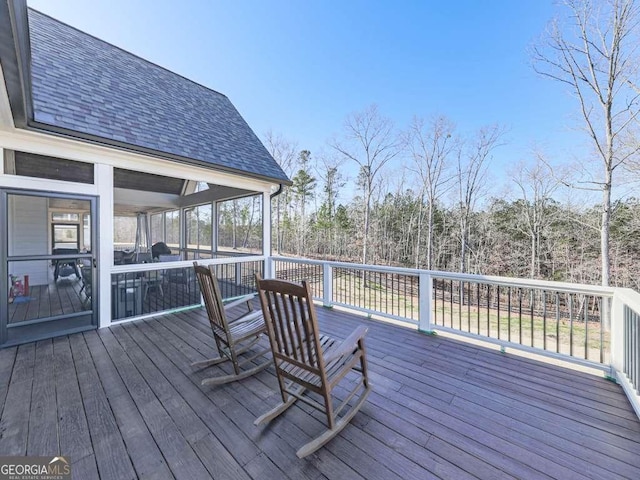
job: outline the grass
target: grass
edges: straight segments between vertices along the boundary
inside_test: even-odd
[[[452,308],[448,306],[439,307],[437,311],[433,311],[434,324],[493,338],[500,339],[524,345],[583,358],[593,361],[600,362],[600,351],[601,345],[605,358],[608,353],[609,347],[609,334],[605,331],[600,338],[600,324],[596,322],[573,321],[573,324],[567,320],[551,317],[544,318],[537,315],[532,316],[501,310],[499,316],[497,309],[491,309],[482,308],[478,311],[477,307],[467,308],[463,306],[462,310],[455,303]]]
[[[503,305],[500,310],[490,307],[464,304],[461,309],[456,295],[452,297],[438,289],[437,300],[432,302],[433,307],[431,318],[435,325],[446,327],[483,336],[568,355],[596,362],[607,361],[610,341],[608,331],[601,334],[599,322],[579,320],[556,319],[552,313],[546,317],[529,311],[520,313],[516,311],[507,312]],[[359,272],[353,271],[341,270],[340,274],[333,277],[333,302],[368,310],[383,315],[419,320],[419,299],[415,291],[415,284],[411,284],[406,277],[382,275],[367,279],[365,285]],[[310,277],[310,284],[316,296],[323,297],[322,274]],[[389,283],[395,288],[388,288]],[[525,294],[519,298],[526,298]]]
[[[564,319],[556,320],[555,315],[544,318],[540,315],[514,312],[508,313],[503,306],[500,312],[495,308],[491,308],[464,305],[460,310],[460,304],[440,301],[432,303],[432,321],[435,325],[442,326],[491,338],[503,340],[531,347],[543,349],[597,362],[601,362],[600,351],[602,346],[603,360],[607,361],[609,346],[609,333],[603,332],[601,340],[599,323],[579,321],[574,319],[573,323]],[[404,295],[379,283],[368,281],[365,288],[360,275],[347,275],[333,280],[333,301],[389,315],[419,320],[419,298],[414,295]],[[442,294],[438,291],[438,298],[442,299]]]

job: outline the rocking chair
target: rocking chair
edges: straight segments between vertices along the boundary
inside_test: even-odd
[[[257,365],[250,362],[269,353],[269,347],[256,351],[251,351],[249,356],[245,358],[239,357],[252,349],[260,339],[266,329],[261,311],[253,311],[250,301],[254,295],[248,295],[226,304],[223,303],[218,282],[212,267],[200,266],[194,261],[194,267],[219,354],[219,358],[196,362],[191,365],[196,368],[203,368],[229,361],[233,364],[234,374],[207,378],[201,381],[201,385],[218,385],[246,378],[259,372],[272,364],[270,358]],[[245,302],[248,307],[248,312],[231,321],[227,319],[226,311]],[[251,366],[247,369],[241,369],[247,364]]]
[[[360,409],[371,390],[368,379],[364,337],[368,329],[361,325],[353,331],[346,340],[340,342],[319,333],[315,309],[309,287],[305,281],[302,285],[280,280],[263,280],[256,274],[256,279],[275,364],[282,400],[275,408],[256,419],[254,424],[259,425],[270,421],[285,411],[299,399],[326,414],[328,429],[298,450],[296,455],[301,459],[322,447],[340,432]],[[354,386],[345,395],[341,403],[334,409],[332,391],[348,373],[355,371],[358,376]],[[361,391],[357,402],[340,417],[340,413],[358,391]],[[307,391],[321,396],[320,402],[303,394]]]

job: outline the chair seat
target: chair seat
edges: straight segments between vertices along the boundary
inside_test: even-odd
[[[261,311],[253,311],[229,323],[228,332],[234,342],[238,342],[245,338],[252,337],[260,333],[264,332],[265,328],[263,316]],[[221,336],[225,336],[225,330],[217,326],[213,327],[217,335]]]
[[[287,362],[283,360],[279,367],[284,375],[290,378],[314,387],[321,388],[322,383],[319,371],[310,371],[293,364]],[[331,385],[340,380],[344,375],[349,364],[355,363],[358,359],[359,353],[356,348],[351,354],[336,358],[325,364],[325,371],[327,378],[327,382]],[[322,334],[319,339],[323,356],[339,342],[331,337]]]

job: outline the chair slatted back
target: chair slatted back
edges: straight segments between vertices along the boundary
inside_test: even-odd
[[[321,352],[317,320],[310,290],[308,284],[303,281],[302,285],[280,280],[263,280],[258,278],[258,288],[263,311],[273,350],[274,358],[284,361],[308,371],[320,375],[324,368]]]
[[[194,267],[207,312],[214,334],[218,336],[223,335],[226,337],[228,330],[228,324],[222,300],[222,298],[218,282],[211,268],[199,265],[194,261]]]

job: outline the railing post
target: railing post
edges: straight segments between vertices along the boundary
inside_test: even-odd
[[[624,317],[625,313],[624,302],[616,291],[613,296],[611,303],[610,316],[609,322],[610,328],[610,375],[613,379],[617,379],[617,373],[624,373]],[[603,317],[608,309],[603,309]],[[603,322],[607,320],[603,318]]]
[[[242,283],[242,263],[238,261],[235,265],[235,271],[236,285],[240,286]]]
[[[433,288],[433,280],[431,275],[427,272],[421,271],[419,274],[419,319],[418,330],[424,333],[432,334],[433,332],[431,325],[431,318],[432,302],[431,300]]]
[[[332,308],[333,292],[333,271],[331,265],[323,262],[323,307],[328,308]]]
[[[265,256],[263,277],[266,279],[275,278],[274,275],[274,262],[273,257],[269,256],[267,256],[266,258]]]

